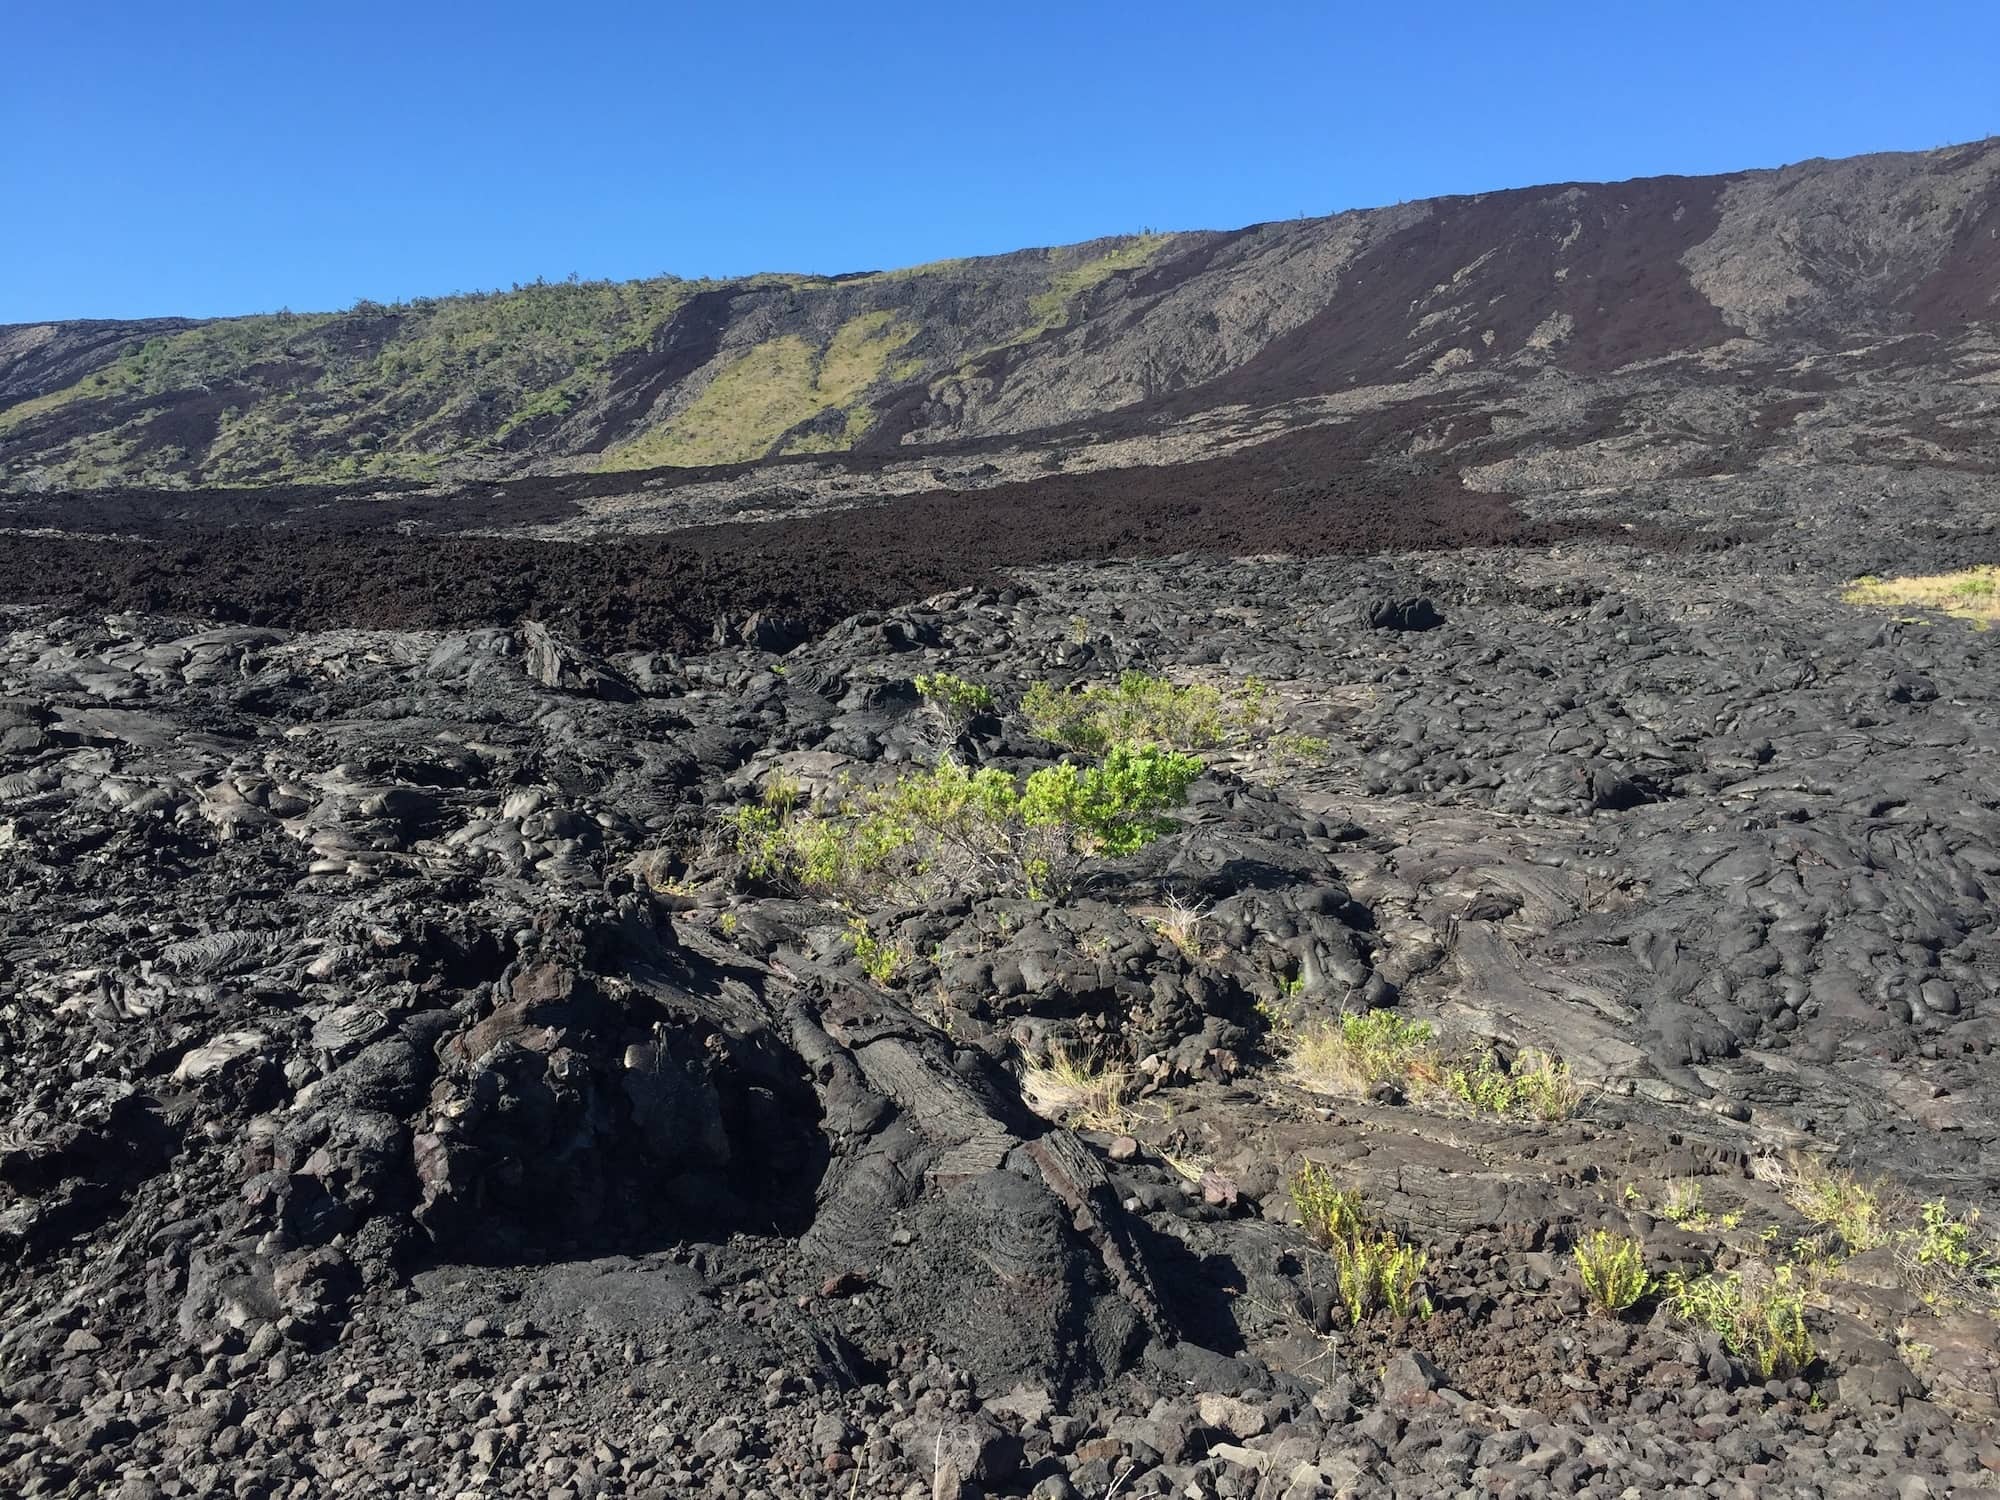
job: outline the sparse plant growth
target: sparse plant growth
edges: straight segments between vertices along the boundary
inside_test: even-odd
[[[1331,742],[1324,737],[1300,733],[1285,733],[1273,737],[1269,746],[1272,753],[1283,759],[1311,763],[1324,762],[1331,753]]]
[[[1518,1052],[1511,1067],[1503,1067],[1493,1052],[1482,1052],[1472,1066],[1455,1066],[1446,1074],[1446,1087],[1475,1112],[1517,1116],[1551,1122],[1571,1118],[1580,1105],[1581,1093],[1567,1064],[1536,1048]]]
[[[1651,1277],[1645,1265],[1643,1246],[1638,1239],[1599,1229],[1575,1245],[1573,1255],[1579,1279],[1593,1308],[1613,1317],[1636,1304],[1651,1287]]]
[[[1924,1201],[1882,1182],[1864,1183],[1852,1175],[1806,1158],[1763,1174],[1777,1181],[1787,1201],[1819,1231],[1798,1240],[1791,1251],[1797,1263],[1815,1277],[1836,1275],[1847,1256],[1888,1247],[1909,1288],[1933,1305],[2000,1302],[2000,1251],[1978,1233],[1978,1212],[1958,1217],[1943,1197]]]
[[[1690,1277],[1679,1271],[1669,1272],[1663,1285],[1663,1298],[1670,1312],[1685,1324],[1714,1331],[1730,1354],[1751,1366],[1762,1379],[1799,1374],[1812,1364],[1818,1353],[1804,1319],[1804,1299],[1791,1266],[1780,1266],[1758,1273],[1754,1280],[1739,1271]]]
[[[1835,1231],[1849,1252],[1867,1251],[1884,1242],[1886,1233],[1878,1190],[1862,1184],[1849,1173],[1836,1172],[1819,1163],[1805,1160],[1787,1175],[1783,1191],[1788,1202],[1807,1220]]]
[[[1947,1304],[1975,1301],[1991,1304],[2000,1298],[2000,1251],[1979,1233],[1979,1215],[1976,1209],[1964,1217],[1954,1215],[1943,1197],[1920,1203],[1917,1223],[1896,1235],[1897,1258],[1917,1291],[1930,1303]]]
[[[1552,1122],[1571,1118],[1579,1106],[1582,1093],[1565,1063],[1538,1049],[1522,1049],[1509,1069],[1489,1050],[1468,1061],[1450,1059],[1427,1022],[1410,1021],[1393,1010],[1379,1009],[1276,1027],[1293,1078],[1305,1088],[1318,1092],[1365,1094],[1390,1083],[1412,1097],[1462,1106],[1476,1112]],[[1287,983],[1287,998],[1296,999],[1296,991]]]
[[[195,390],[228,389],[241,393],[222,414],[201,465],[211,482],[432,476],[442,453],[456,447],[487,455],[510,451],[524,434],[558,425],[576,409],[603,398],[619,359],[644,345],[704,284],[661,277],[638,282],[540,282],[489,293],[419,299],[390,307],[363,301],[344,313],[263,315],[219,320],[155,337],[74,385],[0,413],[0,431],[75,404],[120,396],[135,408],[119,427],[65,444],[53,467],[75,480],[90,473],[97,438],[138,433],[153,414],[147,403]]]
[[[1441,1075],[1432,1028],[1427,1022],[1409,1021],[1393,1010],[1379,1009],[1309,1022],[1293,1031],[1288,1060],[1293,1075],[1307,1088],[1365,1094],[1386,1082],[1406,1087],[1434,1085]]]
[[[1339,1294],[1352,1322],[1357,1326],[1368,1312],[1382,1308],[1398,1318],[1417,1313],[1429,1317],[1430,1303],[1417,1295],[1429,1264],[1428,1250],[1405,1243],[1392,1233],[1361,1235],[1333,1242]]]
[[[825,346],[797,335],[781,336],[749,348],[725,365],[693,401],[662,425],[607,453],[600,468],[623,468],[739,462],[763,457],[783,441],[788,453],[848,449],[866,428],[869,410],[864,394],[884,377],[894,356],[920,332],[914,324],[896,320],[889,311],[875,311],[855,317],[835,331]],[[787,435],[811,422],[806,436]]]
[[[1977,1257],[1972,1239],[1976,1214],[1970,1220],[1953,1217],[1945,1200],[1941,1198],[1923,1203],[1921,1210],[1921,1227],[1916,1236],[1912,1254],[1918,1264],[1960,1271],[1971,1270]]]
[[[1070,890],[1087,859],[1133,853],[1171,826],[1165,814],[1180,804],[1202,767],[1190,757],[1145,747],[1119,744],[1097,766],[1053,765],[1020,780],[993,767],[971,772],[949,757],[930,770],[913,772],[884,787],[859,790],[827,813],[766,802],[738,812],[737,837],[753,876],[786,880],[805,890],[841,899],[874,902],[890,898],[919,904],[961,893],[1011,893],[1058,900]]]
[[[1031,1108],[1048,1120],[1067,1120],[1072,1126],[1109,1133],[1123,1132],[1131,1118],[1125,1106],[1131,1076],[1123,1070],[1095,1066],[1059,1046],[1052,1046],[1045,1065],[1030,1065],[1022,1074],[1022,1093]]]
[[[976,715],[991,711],[995,705],[991,689],[948,672],[941,672],[916,676],[914,685],[928,707],[941,719],[948,729],[955,731]]]
[[[1843,601],[1856,606],[1929,608],[1975,622],[1983,630],[2000,618],[2000,566],[1984,565],[1945,574],[1904,576],[1884,580],[1867,574],[1857,579],[1843,594]]]
[[[1111,251],[1052,272],[1046,291],[1029,297],[1032,321],[1007,343],[1023,343],[1068,322],[1072,305],[1078,297],[1114,274],[1143,267],[1172,241],[1173,236],[1148,232],[1128,240]],[[1062,252],[1050,252],[1052,261]]]
[[[1661,1216],[1685,1231],[1694,1231],[1706,1226],[1707,1217],[1702,1208],[1704,1193],[1703,1185],[1694,1178],[1677,1178],[1669,1181],[1660,1209]]]
[[[908,960],[908,954],[900,945],[881,941],[873,936],[863,918],[857,916],[850,921],[846,939],[863,969],[877,984],[886,986],[893,982]]]
[[[1289,1193],[1300,1222],[1308,1236],[1325,1247],[1361,1235],[1368,1226],[1359,1191],[1340,1187],[1330,1171],[1314,1162],[1306,1161],[1289,1180]]]

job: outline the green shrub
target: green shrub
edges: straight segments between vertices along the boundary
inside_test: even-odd
[[[875,983],[886,986],[891,983],[904,966],[908,956],[901,945],[883,942],[872,935],[864,919],[857,916],[851,920],[846,939],[863,969]]]
[[[1664,1287],[1664,1300],[1671,1313],[1685,1323],[1717,1333],[1728,1352],[1752,1366],[1762,1379],[1798,1374],[1811,1364],[1818,1354],[1804,1320],[1804,1300],[1790,1266],[1779,1266],[1752,1284],[1739,1272],[1689,1277],[1679,1271],[1669,1272]]]
[[[1941,1197],[1924,1203],[1921,1208],[1922,1223],[1912,1254],[1920,1265],[1934,1265],[1957,1271],[1969,1270],[1973,1266],[1976,1256],[1972,1238],[1973,1226],[1968,1220],[1951,1217],[1947,1202]]]
[[[1471,1066],[1457,1066],[1446,1072],[1445,1085],[1460,1101],[1478,1112],[1514,1116],[1550,1122],[1571,1118],[1580,1103],[1580,1093],[1567,1064],[1538,1049],[1527,1048],[1518,1053],[1511,1068],[1504,1068],[1490,1051],[1481,1053]]]
[[[1326,1249],[1333,1258],[1338,1294],[1352,1324],[1359,1325],[1369,1312],[1380,1309],[1402,1318],[1416,1311],[1428,1316],[1431,1310],[1427,1299],[1419,1299],[1418,1291],[1428,1267],[1429,1251],[1406,1243],[1392,1232],[1376,1230],[1358,1191],[1340,1187],[1331,1173],[1318,1164],[1307,1160],[1289,1180],[1288,1189],[1302,1227],[1309,1238]]]
[[[950,673],[942,672],[916,676],[913,684],[928,706],[951,728],[955,730],[976,715],[994,709],[994,698],[990,689]]]
[[[1032,732],[1044,740],[1082,753],[1096,754],[1119,742],[1152,744],[1184,751],[1217,748],[1234,733],[1244,732],[1261,718],[1267,687],[1258,678],[1247,679],[1233,699],[1206,683],[1180,687],[1167,680],[1138,672],[1125,672],[1115,684],[1092,684],[1064,691],[1045,683],[1035,684],[1024,697],[1021,710]]]
[[[1352,1323],[1358,1325],[1369,1311],[1381,1308],[1398,1317],[1408,1317],[1414,1310],[1428,1316],[1431,1310],[1427,1299],[1419,1300],[1416,1293],[1428,1268],[1428,1250],[1406,1244],[1392,1233],[1359,1235],[1333,1243],[1339,1293]]]
[[[805,890],[849,900],[897,899],[914,905],[963,894],[1010,893],[1057,900],[1068,892],[1088,858],[1131,854],[1172,826],[1165,813],[1181,804],[1202,766],[1189,756],[1132,745],[1116,745],[1096,766],[1056,765],[1032,773],[1022,782],[995,767],[970,771],[951,758],[882,787],[860,791],[829,813],[759,805],[737,815],[737,837],[753,876],[787,881]]]
[[[1574,1247],[1574,1257],[1579,1279],[1591,1303],[1601,1311],[1614,1316],[1637,1303],[1650,1288],[1651,1279],[1645,1265],[1642,1245],[1637,1239],[1598,1229]]]
[[[1955,1217],[1943,1197],[1920,1204],[1918,1225],[1899,1231],[1895,1238],[1896,1255],[1914,1287],[1928,1302],[1950,1304],[1973,1301],[1990,1305],[2000,1296],[2000,1255],[1978,1231],[1978,1210],[1965,1217]]]

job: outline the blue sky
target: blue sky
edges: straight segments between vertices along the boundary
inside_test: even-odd
[[[99,2],[10,7],[0,99],[0,320],[321,309],[549,277],[859,270],[1155,228],[1220,227],[1440,194],[1555,181],[1718,171],[1872,150],[1925,148],[2000,132],[2000,4],[1684,0],[1676,4],[1043,4],[532,4]]]

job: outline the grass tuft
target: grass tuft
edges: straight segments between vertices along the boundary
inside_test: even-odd
[[[1615,1316],[1636,1304],[1648,1292],[1652,1281],[1644,1260],[1643,1247],[1638,1239],[1599,1229],[1575,1246],[1573,1254],[1579,1279],[1592,1306],[1604,1314]]]
[[[1883,579],[1871,575],[1856,579],[1842,595],[1843,601],[1855,606],[1935,609],[1958,618],[1970,620],[1984,628],[2000,618],[2000,567],[1984,565],[1936,575],[1914,575]]]
[[[1132,1120],[1126,1106],[1131,1080],[1124,1070],[1096,1066],[1061,1047],[1051,1047],[1047,1064],[1027,1066],[1022,1075],[1022,1094],[1034,1112],[1051,1121],[1065,1120],[1074,1127],[1111,1133],[1123,1133]]]
[[[1433,1084],[1441,1077],[1432,1028],[1427,1022],[1409,1021],[1393,1010],[1379,1009],[1308,1022],[1293,1033],[1287,1062],[1294,1077],[1304,1086],[1316,1092],[1368,1093],[1385,1082],[1403,1087]]]
[[[1170,895],[1157,910],[1149,913],[1156,933],[1190,959],[1200,959],[1203,955],[1199,934],[1199,924],[1207,916],[1207,907],[1187,901],[1177,895]]]
[[[1858,1253],[1875,1248],[1888,1238],[1879,1189],[1862,1184],[1851,1173],[1837,1172],[1816,1161],[1804,1160],[1787,1173],[1783,1189],[1786,1200],[1808,1221],[1834,1230],[1850,1252]]]

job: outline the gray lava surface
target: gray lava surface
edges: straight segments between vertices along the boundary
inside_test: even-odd
[[[1655,488],[1662,507],[1745,538],[1711,551],[1602,541],[1323,559],[1174,558],[1047,566],[844,622],[791,648],[593,654],[538,625],[453,631],[280,629],[17,608],[0,639],[0,849],[6,859],[0,1229],[7,1257],[0,1468],[16,1493],[726,1495],[987,1494],[1945,1494],[1993,1483],[1996,1360],[1990,1311],[1926,1301],[1858,1255],[1814,1304],[1815,1366],[1771,1382],[1663,1312],[1619,1322],[1585,1315],[1565,1247],[1597,1226],[1639,1233],[1664,1264],[1755,1257],[1762,1232],[1810,1233],[1783,1191],[1784,1165],[1807,1155],[1963,1209],[1994,1206],[2000,823],[1991,638],[1958,621],[1858,610],[1837,596],[1850,571],[1934,567],[1985,536],[1970,479],[1851,469],[1811,530],[1756,531],[1767,492],[1694,480]],[[843,912],[748,880],[720,825],[774,771],[819,786],[956,753],[1015,768],[1050,759],[1007,712],[1027,683],[1090,681],[1134,668],[1184,681],[1270,681],[1278,737],[1214,756],[1172,833],[1055,904],[988,898],[872,916],[911,959],[887,987],[857,966]],[[1479,1045],[1559,1053],[1585,1089],[1575,1117],[1543,1124],[1300,1091],[1283,1070],[1267,1017],[1286,1001],[1332,1013],[1388,1004]],[[1326,1162],[1431,1252],[1432,1317],[1348,1324],[1284,1188],[1299,1159]],[[1022,1068],[1055,1045],[1113,1059],[1141,1081],[1126,1139],[1039,1118],[1022,1100]],[[939,666],[995,687],[1002,710],[949,737],[909,684]],[[1671,1183],[1702,1183],[1708,1218],[1687,1229],[1655,1211]],[[1154,916],[1170,901],[1202,912],[1194,945],[1167,943]],[[1930,531],[1874,523],[1922,482]]]

